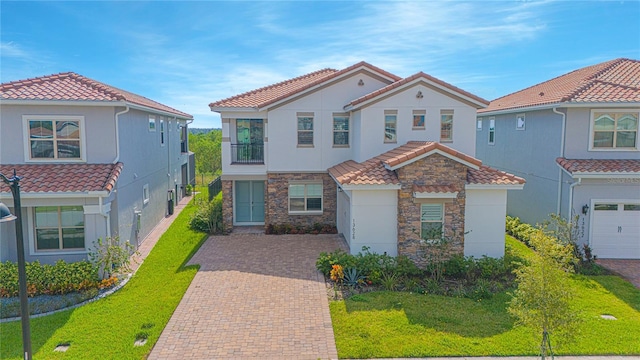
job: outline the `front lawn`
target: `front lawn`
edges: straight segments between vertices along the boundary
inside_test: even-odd
[[[196,232],[189,229],[189,221],[196,208],[192,201],[180,214],[171,226],[158,242],[135,275],[123,289],[105,298],[78,308],[43,317],[31,319],[31,331],[33,359],[140,359],[145,357],[154,345],[196,273],[198,266],[185,266],[186,263],[208,236],[204,233]],[[22,359],[22,346],[20,321],[0,324],[0,359]],[[143,347],[133,347],[135,339],[144,336],[149,340]],[[66,353],[53,352],[57,345],[66,343],[71,345]]]
[[[538,355],[539,340],[529,329],[515,326],[506,309],[510,296],[505,292],[501,292],[488,299],[476,301],[471,299],[404,292],[373,292],[355,295],[346,300],[331,302],[330,307],[339,358],[380,358],[441,356]],[[575,305],[579,309],[583,322],[575,342],[554,347],[559,354],[592,355],[616,354],[623,355],[640,355],[640,291],[627,282],[615,276],[588,276],[574,275],[572,282],[576,289]],[[507,242],[524,256],[529,249],[508,238]],[[612,315],[619,320],[604,320],[600,315]]]

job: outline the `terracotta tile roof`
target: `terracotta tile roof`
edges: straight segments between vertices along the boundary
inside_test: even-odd
[[[210,103],[211,108],[235,107],[248,108],[261,108],[278,101],[287,98],[312,87],[318,85],[347,73],[360,67],[366,67],[374,71],[383,74],[397,82],[401,78],[365,62],[360,62],[339,71],[334,69],[324,69],[261,88],[253,90],[225,99]]]
[[[563,103],[595,103],[608,102],[623,103],[640,101],[640,61],[630,59],[620,58],[579,69],[514,93],[493,100],[488,107],[479,111],[480,113],[501,110],[513,109],[550,104]]]
[[[571,174],[584,173],[640,173],[640,159],[575,159],[557,158],[556,161],[561,167]]]
[[[465,154],[457,151],[447,146],[440,143],[428,141],[410,141],[406,144],[380,155],[385,157],[384,164],[390,167],[393,167],[426,153],[431,151],[438,150],[442,151],[461,160],[480,166],[482,163],[481,161]]]
[[[421,78],[423,78],[427,80],[438,84],[454,92],[456,92],[472,99],[480,103],[484,104],[484,106],[489,105],[489,101],[468,92],[446,82],[422,72],[420,72],[396,82],[352,101],[347,105],[355,106],[366,101],[380,96],[415,80]]]
[[[483,165],[478,169],[469,168],[467,174],[467,184],[490,185],[518,185],[525,184],[525,179],[516,176],[484,165]]]
[[[418,185],[414,184],[413,187],[413,192],[422,193],[454,193],[458,192],[458,191],[455,186],[449,185]]]
[[[119,162],[115,164],[32,164],[0,165],[0,172],[8,177],[12,176],[15,168],[16,175],[22,177],[20,184],[21,193],[31,193],[42,192],[46,193],[67,192],[112,191],[122,171],[123,163]],[[9,186],[0,181],[0,192],[10,192]]]
[[[0,100],[36,100],[69,101],[93,101],[116,102],[122,101],[169,113],[184,118],[192,119],[191,115],[162,104],[147,98],[91,79],[72,72],[67,72],[47,76],[4,83],[0,85]]]
[[[395,172],[386,168],[404,163],[421,155],[437,149],[479,167],[479,169],[469,168],[467,174],[467,184],[501,185],[524,184],[525,180],[516,176],[482,165],[481,161],[436,142],[411,141],[406,144],[379,155],[362,163],[349,160],[334,166],[328,169],[329,173],[341,185],[396,185],[400,184]],[[434,188],[427,186],[425,192],[456,192],[447,186]]]

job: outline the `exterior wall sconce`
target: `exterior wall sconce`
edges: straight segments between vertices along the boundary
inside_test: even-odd
[[[589,208],[590,207],[586,204],[582,206],[582,214],[586,215],[588,212]]]
[[[361,79],[360,78],[357,84],[359,86],[364,86],[364,81]]]
[[[416,98],[421,99],[423,98],[423,95],[421,91],[419,90],[416,95]]]

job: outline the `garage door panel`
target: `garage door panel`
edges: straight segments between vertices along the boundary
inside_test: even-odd
[[[637,204],[628,204],[620,202],[617,207],[611,205],[603,206],[596,204],[592,219],[591,236],[591,246],[595,255],[601,258],[636,258],[640,258],[640,212]]]

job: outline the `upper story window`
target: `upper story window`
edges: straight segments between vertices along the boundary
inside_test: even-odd
[[[482,118],[477,118],[477,123],[476,127],[477,131],[482,131],[483,126],[482,123]]]
[[[453,114],[454,114],[453,110],[441,110],[440,114],[441,120],[441,129],[440,142],[449,142],[453,141]]]
[[[47,116],[35,115],[33,116],[23,116],[23,120],[25,124],[28,138],[27,144],[29,148],[27,160],[82,160],[84,155],[83,146],[83,128],[84,116]]]
[[[633,150],[637,149],[638,127],[639,111],[592,111],[592,140],[591,145],[593,149],[610,149]]]
[[[84,215],[83,206],[43,206],[41,207],[35,207],[35,238],[36,251],[67,250],[85,250],[84,221]]]
[[[397,110],[384,110],[384,143],[397,143]]]
[[[426,110],[413,110],[413,129],[425,129],[425,122]]]
[[[313,127],[314,113],[297,113],[297,130],[298,146],[313,146]]]
[[[149,115],[149,132],[155,132],[156,130],[156,119],[154,115]]]
[[[519,130],[525,130],[526,119],[525,114],[517,114],[516,117],[516,129]]]
[[[489,120],[488,139],[488,144],[490,145],[494,145],[495,143],[495,118],[490,118]]]
[[[308,183],[304,184],[289,184],[289,213],[318,213],[323,211],[322,204],[323,185],[320,183]]]
[[[349,115],[341,113],[333,113],[333,145],[337,147],[349,147]]]

